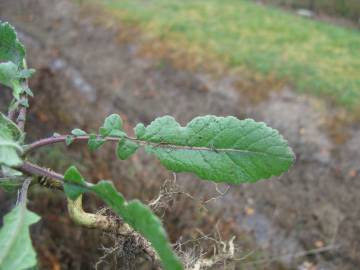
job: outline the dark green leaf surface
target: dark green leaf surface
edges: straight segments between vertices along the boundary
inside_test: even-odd
[[[123,139],[119,141],[116,152],[119,159],[124,160],[128,159],[139,147],[140,146],[136,143],[128,139]]]
[[[123,131],[123,125],[121,117],[117,114],[112,114],[106,118],[103,125],[100,129],[100,135],[104,137],[108,136],[121,137],[125,135],[125,134]]]
[[[22,136],[21,132],[16,125],[0,112],[0,165],[5,165],[10,167],[20,165],[22,161],[19,156],[22,151],[22,149],[18,143]]]
[[[25,49],[18,39],[15,30],[9,23],[0,21],[0,62],[6,62],[10,61],[14,63],[17,67],[22,67],[23,63],[23,60],[25,56]]]
[[[158,118],[146,127],[142,124],[138,124],[135,129],[137,138],[148,143],[146,148],[148,152],[158,157],[162,164],[170,170],[177,172],[193,172],[201,178],[218,182],[236,183],[251,182],[279,175],[288,170],[294,161],[294,155],[287,143],[277,131],[260,122],[256,122],[250,119],[240,120],[234,117],[218,117],[209,115],[195,118],[183,128],[170,115]]]
[[[161,222],[157,216],[153,214],[149,207],[136,200],[126,202],[126,201],[121,193],[117,192],[111,181],[100,181],[98,184],[94,185],[85,182],[81,175],[75,167],[70,167],[65,174],[65,182],[64,189],[68,197],[75,199],[86,190],[94,192],[116,213],[127,223],[133,228],[144,236],[152,245],[157,252],[166,270],[181,270],[182,268],[181,264],[176,256],[173,252],[169,244],[166,232],[163,228]]]
[[[4,217],[4,224],[0,231],[0,270],[24,270],[35,266],[37,262],[36,259],[36,254],[33,248],[29,232],[29,226],[39,221],[40,218],[34,213],[26,209],[26,202],[23,201]]]
[[[99,138],[96,134],[90,134],[89,137],[88,143],[88,147],[90,151],[94,151],[98,149],[100,147],[105,143],[105,140],[103,138]]]

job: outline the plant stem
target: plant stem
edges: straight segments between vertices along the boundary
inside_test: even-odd
[[[25,156],[30,152],[38,148],[49,145],[56,144],[54,143],[66,142],[66,138],[69,136],[73,136],[75,142],[76,141],[88,141],[89,139],[89,135],[80,136],[68,135],[62,135],[58,136],[55,136],[47,138],[41,139],[30,144],[25,146],[24,149],[24,153],[23,155]],[[117,142],[122,138],[114,137],[105,137],[104,139],[107,141],[113,141]]]
[[[63,175],[45,168],[39,166],[26,161],[24,161],[23,164],[18,167],[14,168],[26,174],[34,176],[41,176],[49,178],[58,180],[62,182],[64,182],[64,177]]]
[[[27,95],[28,94],[24,93],[20,95],[20,100],[25,101],[25,103],[19,102],[18,103],[19,113],[16,121],[18,126],[20,130],[24,131],[26,120],[27,109],[26,105],[24,105],[28,100]],[[21,83],[22,90],[23,89],[28,88],[28,79],[24,79]],[[25,58],[24,60],[24,66],[25,70],[27,68],[27,64]]]
[[[18,104],[16,103],[16,104],[13,108],[9,109],[8,113],[8,117],[11,121],[15,122],[16,113],[18,108]],[[16,102],[18,101],[14,101]]]

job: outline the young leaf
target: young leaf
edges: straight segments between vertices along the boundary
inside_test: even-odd
[[[17,270],[28,269],[33,267],[37,264],[35,251],[34,251],[29,233],[29,226],[39,221],[40,218],[34,213],[26,209],[26,200],[23,200],[4,217],[4,224],[0,231],[0,269],[12,269]]]
[[[75,200],[78,196],[87,191],[87,184],[83,178],[80,173],[76,168],[76,167],[72,166],[67,170],[66,171],[64,175],[65,182],[64,186],[64,190],[66,194],[70,199]]]
[[[32,91],[29,87],[24,87],[23,90],[23,92],[30,96],[31,97],[35,96],[34,95]]]
[[[121,137],[125,135],[125,134],[123,130],[123,125],[121,117],[117,114],[112,114],[106,118],[103,125],[100,129],[100,135],[104,137],[108,136]]]
[[[287,171],[294,161],[294,155],[287,143],[277,131],[268,127],[263,122],[256,122],[250,119],[240,120],[234,117],[222,117],[210,116],[198,117],[189,122],[186,127],[181,127],[172,117],[167,116],[155,119],[147,128],[142,124],[138,124],[135,129],[137,138],[148,143],[147,152],[155,155],[167,169],[177,172],[192,172],[201,178],[218,182],[236,183],[251,182],[277,175]]]
[[[74,140],[74,136],[72,135],[68,135],[67,137],[66,135],[65,142],[67,146],[71,145]]]
[[[100,147],[105,143],[105,140],[102,138],[98,138],[96,134],[90,134],[89,136],[88,145],[88,149],[89,147],[90,151],[94,151],[96,150]]]
[[[1,113],[0,114],[0,165],[5,165],[10,167],[19,165],[23,162],[19,156],[19,153],[22,153],[22,149],[18,143],[19,140],[21,140],[22,134],[21,132],[15,124]]]
[[[29,103],[27,99],[20,99],[19,102],[19,104],[23,106],[24,107],[28,108],[29,107]]]
[[[23,60],[25,56],[25,49],[21,42],[19,41],[15,30],[9,23],[0,21],[0,62],[6,62],[10,61],[14,63],[17,67],[22,67],[23,63]]]
[[[22,79],[26,79],[31,77],[35,72],[35,69],[25,69],[21,70],[18,74],[18,78]]]
[[[70,167],[64,175],[65,181],[64,189],[68,197],[74,200],[82,193],[86,190],[94,192],[116,213],[127,223],[133,228],[142,234],[152,245],[157,252],[166,270],[179,270],[183,269],[181,264],[169,245],[167,235],[162,226],[161,222],[157,216],[153,214],[149,207],[136,200],[126,202],[122,194],[116,191],[116,190],[112,183],[108,181],[101,181],[95,185],[86,182],[75,167]]]
[[[132,141],[128,139],[124,139],[120,140],[117,146],[116,152],[119,159],[124,160],[128,159],[139,147],[139,145],[135,142]]]
[[[84,136],[88,134],[86,132],[82,130],[77,128],[78,129],[74,129],[70,132],[74,135],[77,136]]]

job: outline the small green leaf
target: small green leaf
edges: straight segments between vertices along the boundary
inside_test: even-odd
[[[22,133],[14,123],[1,113],[0,114],[0,165],[5,165],[10,167],[15,166],[21,165],[22,161],[19,155],[23,151],[18,143],[22,137]]]
[[[195,118],[183,128],[172,117],[166,116],[157,119],[145,128],[141,123],[135,129],[137,138],[148,143],[147,152],[155,155],[167,169],[177,172],[192,172],[201,178],[218,182],[237,183],[252,182],[273,176],[277,176],[286,171],[294,163],[294,155],[287,143],[277,131],[268,127],[263,122],[256,122],[250,119],[240,120],[234,117],[225,117],[207,116]]]
[[[23,90],[23,92],[32,97],[34,96],[33,92],[32,91],[29,87],[24,87]]]
[[[23,106],[24,107],[28,108],[29,107],[29,103],[27,99],[21,99],[19,102],[19,104]]]
[[[68,197],[74,200],[84,191],[91,191],[95,193],[116,213],[127,223],[133,228],[144,236],[152,245],[157,252],[166,270],[179,270],[183,269],[181,263],[173,252],[168,241],[167,235],[158,217],[153,213],[149,207],[136,200],[126,202],[122,194],[117,191],[111,182],[107,181],[101,181],[95,185],[86,182],[75,167],[70,167],[66,172],[64,177],[65,179],[64,189]]]
[[[128,159],[139,147],[139,145],[135,142],[128,139],[121,139],[118,144],[116,152],[119,159],[124,160]]]
[[[74,135],[77,136],[84,136],[88,134],[86,132],[82,130],[77,128],[78,129],[74,129],[70,132]]]
[[[75,138],[73,137],[75,136],[69,135],[67,137],[66,135],[65,142],[67,146],[68,146],[72,144]]]
[[[57,137],[61,136],[61,134],[56,132],[54,132],[53,135],[53,137]]]
[[[86,187],[86,183],[79,172],[76,167],[72,166],[65,172],[64,177],[65,181],[64,190],[66,194],[70,199],[74,200],[80,195],[87,190]]]
[[[109,136],[119,137],[123,137],[125,134],[123,130],[123,125],[121,117],[117,114],[112,114],[106,118],[103,125],[100,129],[99,131],[100,135],[104,137]]]
[[[88,146],[90,150],[90,151],[94,151],[98,149],[100,147],[105,143],[105,140],[103,138],[99,138],[96,134],[91,134],[90,133],[88,142]]]
[[[35,69],[25,69],[21,70],[18,74],[18,78],[21,79],[27,79],[31,77],[35,72]]]
[[[14,63],[18,67],[23,67],[23,60],[25,56],[25,49],[22,43],[19,41],[15,30],[9,23],[0,21],[0,62],[6,62],[10,61]]]
[[[19,270],[28,269],[36,266],[37,261],[36,258],[36,254],[33,248],[29,232],[29,226],[39,221],[40,219],[38,215],[26,209],[26,199],[17,206],[9,213],[4,217],[4,224],[0,231],[0,269],[9,269]]]

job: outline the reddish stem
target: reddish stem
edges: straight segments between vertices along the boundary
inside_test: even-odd
[[[26,146],[25,145],[24,156],[25,156],[32,151],[38,148],[49,145],[56,144],[54,143],[66,142],[66,138],[69,136],[73,136],[74,143],[76,141],[88,141],[89,139],[89,135],[80,136],[68,135],[58,135],[60,136],[55,136],[38,140]],[[117,137],[105,137],[104,140],[109,141],[113,141],[117,142],[121,139]]]

